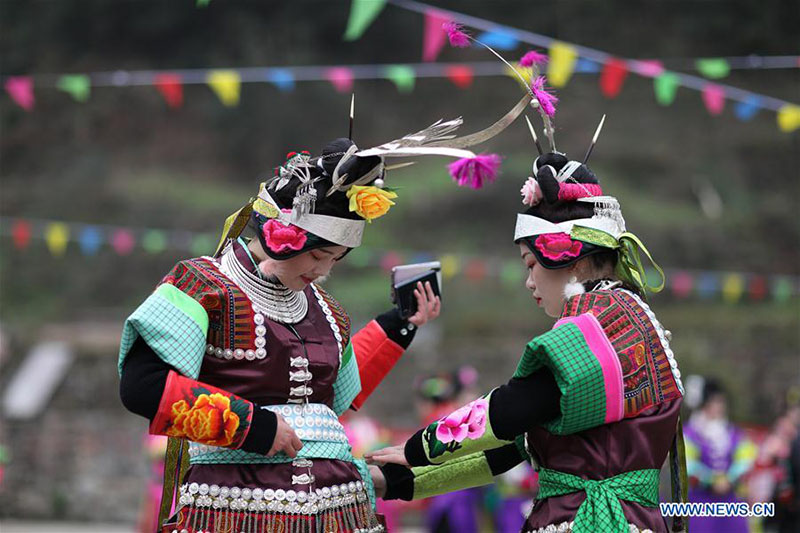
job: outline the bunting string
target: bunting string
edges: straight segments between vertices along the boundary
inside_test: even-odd
[[[77,250],[85,257],[97,255],[105,246],[120,256],[127,256],[142,251],[151,255],[167,252],[189,252],[196,257],[213,253],[215,245],[215,235],[211,233],[82,223],[32,218],[0,217],[0,236],[10,239],[14,249],[19,253],[25,253],[34,240],[43,242],[53,257],[63,258],[72,250]],[[744,301],[772,301],[783,303],[800,296],[800,276],[787,274],[684,269],[666,269],[666,293],[679,301],[691,298],[703,300],[720,299],[724,302],[732,304]],[[345,265],[355,269],[378,268],[388,271],[400,264],[439,260],[442,265],[442,273],[445,280],[462,279],[474,283],[499,283],[509,288],[520,287],[526,273],[517,259],[456,254],[435,254],[429,251],[411,251],[383,250],[366,247],[351,250]],[[656,272],[648,272],[648,277],[657,277]]]

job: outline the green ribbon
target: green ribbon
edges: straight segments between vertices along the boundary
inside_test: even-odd
[[[598,531],[613,533],[628,533],[629,526],[619,500],[637,503],[647,507],[658,507],[659,469],[647,469],[625,472],[603,480],[584,479],[575,475],[541,467],[539,471],[539,490],[538,499],[544,499],[582,491],[586,492],[586,499],[580,506],[574,519],[573,533],[590,533]]]
[[[643,293],[647,291],[654,292],[659,292],[664,288],[665,282],[665,277],[662,269],[653,259],[649,252],[642,242],[634,234],[626,232],[621,235],[618,239],[620,246],[620,258],[617,266],[618,272],[622,278],[634,284],[641,289]],[[660,277],[660,282],[656,285],[650,284],[643,264],[641,258],[640,252],[644,253]]]

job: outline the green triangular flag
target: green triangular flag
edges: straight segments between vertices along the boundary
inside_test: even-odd
[[[147,252],[153,254],[162,252],[167,247],[167,237],[163,231],[157,230],[149,230],[144,236],[142,240],[142,246]]]
[[[349,18],[347,28],[343,40],[352,41],[359,39],[364,32],[385,7],[386,0],[352,0]]]
[[[392,81],[397,87],[399,91],[403,93],[412,91],[415,84],[415,72],[412,67],[405,65],[391,65],[386,68],[385,72],[386,78]]]
[[[666,106],[670,105],[674,100],[679,82],[679,78],[677,74],[669,72],[665,72],[654,79],[654,89],[657,102],[661,105]]]
[[[203,7],[207,7],[211,0],[196,0],[196,7],[198,8]]]
[[[58,80],[57,85],[58,88],[70,94],[77,102],[85,102],[89,99],[91,84],[89,77],[85,75],[64,75]]]
[[[711,79],[720,79],[728,76],[730,70],[730,66],[726,60],[717,58],[708,58],[704,59],[698,59],[695,64],[698,71],[705,77]]]

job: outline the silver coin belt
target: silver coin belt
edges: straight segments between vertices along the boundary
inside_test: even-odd
[[[525,530],[529,533],[572,533],[574,522],[566,522],[566,521],[559,524],[551,524],[545,527],[541,527],[537,529],[533,529]],[[629,533],[653,533],[653,531],[649,529],[641,529],[637,526],[633,524],[629,524]]]
[[[303,405],[276,405],[262,406],[262,409],[266,409],[282,416],[288,424],[301,440],[309,440],[347,443],[348,440],[343,427],[335,413],[324,404],[311,403]]]
[[[193,483],[181,485],[179,502],[180,506],[194,506],[199,508],[226,509],[234,511],[267,512],[280,512],[313,515],[326,510],[369,501],[363,481],[358,480],[308,491],[300,491],[277,489],[245,488]]]

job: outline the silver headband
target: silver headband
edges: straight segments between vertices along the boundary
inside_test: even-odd
[[[554,223],[539,217],[518,213],[514,237],[515,242],[523,238],[544,234],[555,233],[564,233],[569,234],[574,226],[578,226],[600,230],[612,236],[616,239],[626,231],[625,222],[620,210],[616,198],[609,196],[580,198],[578,201],[595,204],[595,215],[590,218],[577,219],[558,223]]]
[[[289,213],[284,213],[274,199],[270,196],[265,187],[262,187],[257,197],[274,206],[279,212],[278,220],[286,225],[292,224],[316,235],[335,244],[351,248],[360,246],[366,222],[365,220],[354,220],[319,214],[307,213],[297,217],[294,209]]]

